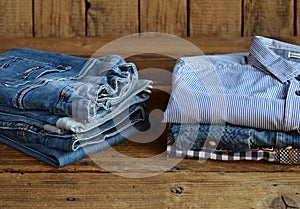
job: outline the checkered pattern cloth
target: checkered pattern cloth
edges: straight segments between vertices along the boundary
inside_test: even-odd
[[[300,149],[278,149],[280,150],[275,150],[276,155],[275,156],[275,161],[281,163],[279,164],[284,164],[295,165],[300,164]]]
[[[167,145],[167,157],[181,157],[199,159],[207,159],[225,161],[238,161],[245,160],[258,161],[263,160],[271,162],[276,162],[281,164],[290,165],[295,165],[300,164],[300,149],[283,149],[261,150],[253,150],[242,152],[219,151],[205,150],[198,150],[200,151],[192,150],[177,150],[173,145]]]

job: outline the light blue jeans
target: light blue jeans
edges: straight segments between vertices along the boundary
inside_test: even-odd
[[[130,98],[143,91],[147,86],[151,85],[151,81],[143,80],[138,82],[138,75],[136,67],[133,63],[128,63],[122,58],[118,56],[112,56],[96,58],[81,58],[50,52],[46,52],[30,49],[14,49],[0,55],[0,105],[25,110],[43,110],[63,116],[69,116],[83,122],[92,122],[117,109],[120,102]]]
[[[68,152],[60,150],[49,148],[41,144],[35,143],[28,143],[13,139],[4,135],[0,131],[0,142],[7,144],[7,145],[25,153],[30,156],[34,157],[52,166],[56,167],[60,167],[65,166],[80,160],[86,157],[96,153],[111,146],[115,145],[139,133],[137,130],[147,128],[149,124],[147,121],[137,123],[133,126],[126,129],[121,133],[117,133],[114,135],[99,143],[79,149],[75,151],[70,151]]]
[[[139,105],[135,105],[129,108],[129,110],[124,112],[113,118],[105,122],[90,130],[82,132],[77,133],[71,132],[64,132],[60,133],[52,132],[47,131],[42,127],[35,125],[35,121],[31,118],[25,117],[26,116],[19,117],[16,115],[0,112],[0,130],[1,134],[10,138],[14,140],[22,142],[26,144],[40,144],[48,148],[50,148],[65,151],[75,151],[83,147],[100,143],[105,140],[110,136],[116,135],[126,129],[132,126],[137,123],[146,119],[143,103]]]
[[[106,147],[115,144],[136,133],[135,128],[148,124],[146,119],[144,103],[148,98],[152,85],[152,81],[139,79],[137,70],[134,64],[128,63],[119,56],[114,56],[86,59],[61,54],[30,49],[14,49],[0,55],[0,141],[39,159],[57,167],[69,164]]]

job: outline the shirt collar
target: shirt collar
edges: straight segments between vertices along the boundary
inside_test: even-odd
[[[286,81],[290,80],[300,74],[300,70],[294,67],[291,61],[295,61],[299,62],[300,67],[300,47],[298,46],[271,39],[260,36],[254,36],[249,52],[249,64],[251,64],[263,71],[266,71],[274,76],[282,82],[286,82]]]

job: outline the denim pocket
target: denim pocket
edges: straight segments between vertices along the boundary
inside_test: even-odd
[[[42,62],[28,59],[19,57],[6,57],[4,58],[0,58],[0,78],[1,82],[4,86],[13,87],[17,87],[28,84],[33,84],[42,80],[40,79],[54,79],[57,77],[63,77],[60,75],[55,74],[57,73],[62,73],[70,70],[72,66],[64,65],[58,65],[56,66],[49,63]]]

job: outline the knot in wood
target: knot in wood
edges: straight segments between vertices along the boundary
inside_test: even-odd
[[[285,196],[282,195],[282,196],[275,198],[272,202],[270,206],[270,209],[299,209],[299,206],[298,205],[292,198]]]
[[[184,192],[184,188],[180,186],[178,186],[171,188],[170,191],[175,194],[182,194]]]

